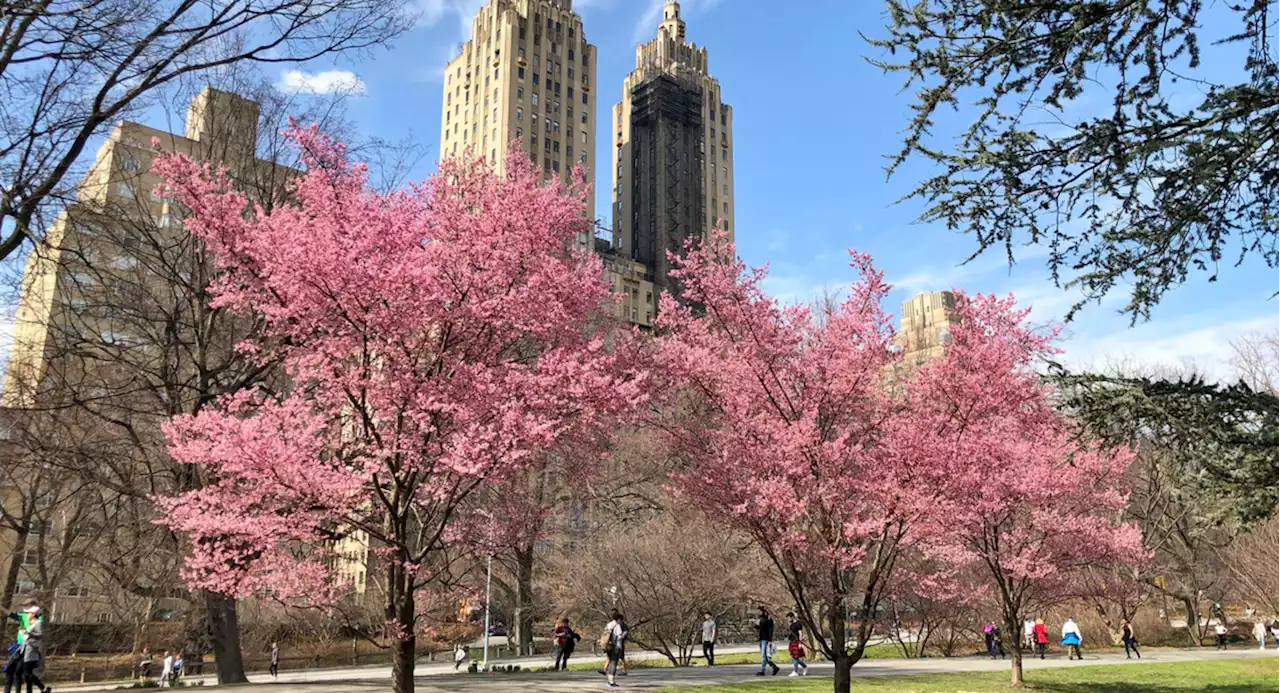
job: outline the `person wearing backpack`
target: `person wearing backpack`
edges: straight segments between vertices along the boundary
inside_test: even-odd
[[[606,665],[602,673],[606,675],[609,687],[617,687],[616,677],[619,664],[625,657],[625,644],[629,634],[628,627],[620,611],[614,610],[611,614],[611,619],[601,636],[600,641],[606,653]]]

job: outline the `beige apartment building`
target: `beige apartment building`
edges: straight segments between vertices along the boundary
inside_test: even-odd
[[[918,366],[930,360],[942,357],[945,348],[951,341],[950,327],[960,321],[956,311],[956,296],[950,291],[937,291],[918,294],[903,302],[897,341],[903,352],[902,363],[908,367]]]
[[[502,170],[511,141],[518,140],[520,149],[548,174],[567,180],[575,164],[583,167],[588,182],[594,182],[596,115],[596,49],[587,42],[580,16],[572,11],[572,0],[492,0],[479,9],[473,21],[472,36],[445,68],[440,156],[482,156]],[[593,248],[592,232],[583,232],[576,244],[585,251]],[[588,219],[595,219],[595,195],[593,190],[587,207]]]
[[[189,104],[183,136],[132,122],[119,122],[107,135],[71,201],[27,259],[0,409],[8,423],[0,450],[0,500],[11,517],[24,518],[28,529],[0,528],[0,574],[10,595],[37,594],[55,621],[65,623],[108,623],[163,618],[185,604],[173,552],[159,550],[163,531],[150,523],[149,493],[169,482],[159,424],[192,395],[183,374],[190,375],[191,318],[199,312],[184,284],[204,283],[203,261],[181,223],[181,209],[155,190],[160,181],[151,164],[161,152],[176,152],[223,164],[237,184],[254,200],[280,200],[293,170],[256,157],[260,111],[258,103],[224,91],[205,87]],[[210,359],[229,349],[237,335],[229,333],[206,345]],[[159,382],[165,372],[175,380]]]
[[[733,136],[733,110],[723,101],[719,81],[710,75],[707,49],[688,41],[678,1],[666,1],[655,38],[636,48],[636,68],[624,79],[622,100],[613,107],[609,125],[613,148],[612,188],[615,266],[632,280],[615,279],[615,286],[627,292],[623,310],[631,321],[646,324],[656,313],[660,291],[679,291],[670,278],[667,251],[680,252],[688,239],[705,239],[717,226],[734,235]]]

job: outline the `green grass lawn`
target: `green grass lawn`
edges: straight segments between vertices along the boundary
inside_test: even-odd
[[[1028,671],[1026,690],[1060,693],[1188,693],[1194,692],[1221,693],[1275,693],[1279,682],[1276,661],[1272,658],[1121,666],[1087,666]],[[936,675],[854,677],[853,690],[877,693],[993,693],[1010,691],[1008,672]],[[770,680],[739,685],[698,687],[694,689],[663,689],[671,692],[726,693],[825,693],[833,688],[830,678]]]

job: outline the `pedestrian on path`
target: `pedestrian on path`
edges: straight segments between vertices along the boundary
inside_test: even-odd
[[[1138,642],[1131,623],[1128,619],[1122,619],[1122,639],[1127,659],[1131,658],[1129,650],[1141,660],[1141,655],[1138,649]]]
[[[269,670],[270,676],[274,679],[278,678],[280,655],[280,650],[277,642],[271,642]]]
[[[798,620],[794,612],[789,612],[787,616],[789,621],[788,632],[788,651],[792,660],[793,670],[789,677],[807,676],[808,664],[804,661],[807,655],[802,641],[803,623]]]
[[[1062,638],[1061,645],[1068,647],[1069,661],[1073,659],[1078,661],[1082,661],[1081,645],[1082,645],[1082,636],[1078,626],[1073,618],[1069,617],[1064,623],[1062,629]]]
[[[1036,645],[1036,651],[1040,659],[1044,660],[1048,642],[1047,629],[1042,619],[1036,619],[1033,631]]]
[[[49,693],[51,689],[43,684],[37,675],[37,671],[42,668],[42,664],[44,649],[44,620],[42,612],[38,605],[33,604],[24,610],[28,617],[25,635],[21,649],[23,669],[23,679],[26,684],[26,693],[32,693],[33,689],[38,690],[42,693]]]
[[[168,687],[172,684],[173,676],[174,658],[170,652],[166,650],[162,662],[162,669],[160,681],[160,687]]]
[[[1259,650],[1266,650],[1267,632],[1267,626],[1263,622],[1259,621],[1254,624],[1253,634],[1259,645]]]
[[[172,676],[176,686],[176,682],[184,676],[185,673],[184,664],[185,666],[184,653],[180,651],[174,659],[173,663]]]
[[[18,628],[15,643],[9,646],[7,659],[4,667],[5,683],[5,693],[10,693],[15,684],[21,692],[25,671],[25,666],[23,656],[27,630],[33,620],[31,610],[39,608],[36,601],[32,599],[24,601],[21,611],[6,614],[8,619],[17,622]]]
[[[996,628],[994,624],[989,622],[983,629],[985,645],[989,658],[993,660],[997,659],[996,652]]]
[[[1220,620],[1215,627],[1215,645],[1217,650],[1225,650],[1226,649],[1227,636],[1228,632],[1224,624]]]
[[[607,676],[609,687],[617,687],[616,678],[619,664],[624,658],[625,644],[629,634],[627,625],[621,613],[614,609],[611,615],[611,620],[606,626],[605,631],[601,638],[602,645],[606,653],[606,663],[603,673]]]
[[[553,642],[555,654],[554,671],[566,671],[569,660],[576,646],[576,642],[581,636],[572,629],[568,618],[564,616],[553,632]]]
[[[1023,625],[1023,630],[1022,647],[1029,652],[1034,652],[1036,643],[1035,636],[1035,621],[1031,619],[1025,619]]]
[[[761,605],[759,609],[759,614],[756,624],[761,656],[761,668],[757,675],[764,676],[767,667],[772,667],[772,674],[776,676],[780,669],[772,660],[770,650],[774,636],[775,625],[765,606]]]
[[[458,671],[462,665],[467,659],[467,647],[462,643],[458,643],[455,647],[453,655],[455,663],[454,671]]]
[[[715,646],[717,635],[717,624],[710,612],[704,612],[704,620],[702,624],[702,650],[707,666],[714,666],[715,651]]]
[[[153,664],[153,656],[148,647],[144,647],[141,655],[141,659],[139,663],[139,683],[145,683],[150,677]]]

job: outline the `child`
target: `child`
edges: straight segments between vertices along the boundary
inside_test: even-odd
[[[798,639],[793,639],[789,642],[788,649],[789,653],[792,659],[793,667],[793,671],[788,677],[807,676],[808,665],[804,660],[807,655],[803,643]]]
[[[184,656],[182,652],[179,652],[175,658],[173,664],[173,670],[172,675],[175,682],[183,676],[184,672]]]
[[[160,680],[160,687],[168,687],[172,684],[174,664],[174,658],[170,652],[166,650],[162,662],[162,670]]]

